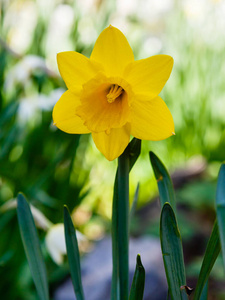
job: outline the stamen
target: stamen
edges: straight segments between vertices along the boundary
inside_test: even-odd
[[[122,87],[116,84],[115,84],[111,85],[111,87],[109,93],[107,95],[107,99],[108,103],[111,103],[115,101],[123,92],[124,91]]]

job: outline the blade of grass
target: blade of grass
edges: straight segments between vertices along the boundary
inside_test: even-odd
[[[219,236],[218,225],[216,220],[208,243],[207,246],[204,257],[199,276],[195,290],[194,296],[193,300],[197,300],[201,297],[205,284],[209,277],[210,273],[219,254],[221,249]]]
[[[152,152],[149,153],[150,159],[153,169],[155,177],[157,181],[159,191],[161,208],[167,201],[171,205],[175,213],[176,213],[175,195],[174,192],[172,181],[169,174],[167,170],[159,158]]]
[[[170,295],[172,300],[186,300],[188,299],[187,295],[185,291],[180,289],[180,287],[186,285],[186,280],[184,266],[183,254],[181,238],[179,230],[177,224],[175,215],[171,206],[169,203],[165,203],[162,209],[160,221],[160,236],[162,252],[163,258],[166,274],[169,290]]]
[[[141,257],[138,253],[136,260],[136,266],[135,273],[133,279],[130,293],[129,300],[143,300],[145,281],[145,270],[142,264],[141,259]]]
[[[119,271],[119,250],[118,246],[119,236],[119,226],[118,228],[119,220],[119,215],[118,215],[121,210],[119,198],[118,187],[119,176],[118,175],[118,168],[117,171],[114,184],[113,204],[112,211],[112,247],[113,269],[112,277],[111,294],[111,300],[117,300],[120,292],[118,287]],[[127,156],[129,157],[129,161],[128,165],[129,171],[130,172],[133,166],[137,160],[140,154],[141,148],[141,140],[134,138],[129,144],[125,150]]]
[[[222,249],[222,253],[224,265],[224,270],[225,268],[225,164],[222,164],[219,173],[217,186],[216,201],[216,210],[218,223],[220,239]]]
[[[74,226],[67,208],[68,207],[64,206],[64,221],[65,237],[67,252],[68,259],[71,276],[72,281],[76,298],[78,300],[84,300],[84,296],[81,278],[80,261],[79,251],[77,239]]]
[[[41,300],[49,300],[48,285],[46,269],[42,254],[39,240],[36,227],[35,226],[32,214],[29,205],[26,200],[24,196],[19,192],[17,199],[18,206],[17,207],[17,213],[20,231],[24,248],[29,265],[32,276],[38,295]]]

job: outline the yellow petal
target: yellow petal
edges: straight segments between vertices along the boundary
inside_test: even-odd
[[[90,59],[96,61],[100,63],[104,66],[107,76],[122,76],[124,69],[129,63],[134,61],[134,58],[132,50],[126,38],[121,31],[111,25],[103,31],[98,38],[93,49]]]
[[[62,52],[57,54],[57,57],[58,67],[61,75],[68,88],[72,90],[73,91],[77,91],[77,89],[81,89],[83,84],[89,80],[97,74],[102,68],[99,64],[93,61],[92,61],[83,55],[79,53],[73,51],[70,51],[66,52]]]
[[[160,93],[162,89],[169,77],[171,73],[173,64],[173,58],[167,55],[156,55],[145,59],[136,61],[130,64],[127,67],[124,73],[124,77],[128,83],[132,86],[132,89],[135,94],[144,94],[148,95],[147,101],[154,98]]]
[[[131,135],[137,138],[145,140],[151,140],[153,141],[162,140],[174,134],[174,124],[172,116],[168,108],[163,100],[159,96],[149,101],[136,101],[132,102],[131,125]]]
[[[80,105],[79,94],[75,94],[73,93],[69,90],[67,90],[61,97],[54,107],[53,112],[53,121],[56,126],[63,131],[68,133],[79,134],[87,133],[91,132],[87,129],[87,127],[83,125],[83,122],[81,118],[76,115],[76,108]]]
[[[129,142],[130,138],[130,126],[131,125],[127,124],[121,128],[117,129],[111,129],[110,133],[106,134],[105,132],[97,133],[92,133],[92,136],[97,148],[98,148],[101,153],[110,161],[111,161],[118,157],[122,154]]]

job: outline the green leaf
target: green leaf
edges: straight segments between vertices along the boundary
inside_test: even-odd
[[[219,229],[220,239],[222,250],[223,259],[224,265],[224,270],[225,268],[225,164],[222,164],[222,165],[219,172],[217,187],[216,200],[216,209],[218,224]]]
[[[125,151],[129,157],[129,170],[130,172],[136,162],[140,154],[141,150],[141,140],[137,139],[138,138],[133,138],[131,142],[129,144],[125,150]]]
[[[139,194],[139,186],[140,186],[138,182],[136,189],[134,197],[132,204],[132,206],[130,212],[130,219],[132,218],[135,213],[137,205],[138,198]]]
[[[215,221],[212,233],[211,234],[206,250],[201,268],[195,291],[195,292],[193,300],[199,300],[202,294],[203,290],[204,287],[207,281],[211,271],[217,258],[219,254],[221,249],[219,235],[218,226],[217,221]]]
[[[81,278],[80,261],[79,251],[77,239],[74,226],[67,208],[68,207],[64,206],[64,217],[65,237],[68,259],[70,270],[73,285],[76,297],[77,300],[84,300],[84,296]]]
[[[130,293],[129,300],[142,300],[143,298],[145,282],[145,270],[142,264],[140,255],[138,253],[136,261],[136,266],[135,273],[134,275]]]
[[[128,175],[138,158],[140,154],[141,148],[141,140],[134,138],[129,144],[119,159],[119,162],[114,185],[113,203],[112,214],[112,241],[113,263],[112,285],[111,288],[111,300],[117,300],[119,294],[127,295],[122,299],[126,300],[126,296],[128,299],[128,268],[129,264],[128,259],[128,240],[129,198],[129,179]],[[120,277],[120,284],[122,291],[118,287],[119,279]]]
[[[149,153],[150,159],[153,169],[155,177],[157,181],[159,191],[161,207],[167,202],[171,205],[175,213],[176,211],[175,196],[172,181],[169,174],[167,170],[163,164],[157,156],[152,152]]]
[[[17,199],[18,202],[17,211],[19,226],[23,244],[30,269],[32,276],[38,295],[41,300],[48,300],[49,298],[47,276],[46,269],[42,254],[38,236],[31,211],[29,205],[23,195],[19,192]]]
[[[163,258],[166,274],[169,290],[170,295],[172,300],[188,299],[185,290],[180,289],[181,287],[186,285],[186,280],[184,266],[182,245],[180,233],[177,224],[175,215],[171,206],[169,203],[165,203],[162,209],[160,223],[160,236],[162,252]]]
[[[201,295],[200,300],[207,300],[208,298],[208,280],[207,280],[202,291]]]

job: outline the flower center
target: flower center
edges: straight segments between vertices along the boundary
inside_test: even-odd
[[[124,91],[122,87],[117,84],[112,84],[110,89],[107,95],[107,99],[108,103],[113,103]]]

